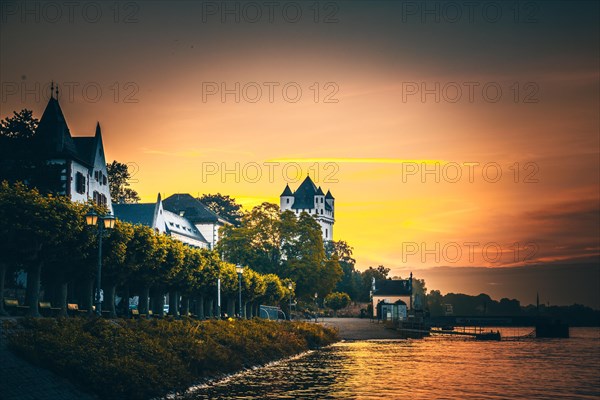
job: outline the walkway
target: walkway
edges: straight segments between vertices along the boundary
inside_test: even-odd
[[[358,340],[381,339],[399,339],[400,335],[397,331],[390,329],[386,329],[382,323],[372,322],[367,318],[363,319],[357,318],[325,318],[320,323],[326,326],[334,327],[338,328],[341,338],[345,340]]]
[[[88,394],[82,392],[66,380],[45,369],[39,368],[34,366],[15,355],[7,349],[7,342],[4,322],[15,318],[6,318],[2,317],[0,320],[0,398],[3,400],[92,400],[96,398]]]

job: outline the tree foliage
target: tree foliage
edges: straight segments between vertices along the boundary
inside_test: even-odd
[[[223,195],[219,193],[215,194],[204,194],[198,199],[213,212],[226,219],[236,227],[240,226],[243,213],[242,206],[235,201],[236,200],[228,195]]]
[[[316,291],[321,297],[332,291],[343,274],[337,255],[326,256],[320,225],[313,217],[306,213],[297,216],[289,210],[281,213],[277,204],[263,203],[244,215],[239,227],[228,226],[224,228],[217,249],[228,261],[238,264],[247,265],[259,273],[275,274],[281,278],[294,281],[296,296],[310,299]]]
[[[131,174],[128,165],[115,160],[111,163],[106,165],[109,179],[109,187],[112,201],[116,203],[137,203],[140,199],[138,193],[130,187]]]

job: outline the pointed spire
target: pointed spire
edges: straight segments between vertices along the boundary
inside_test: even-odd
[[[58,85],[57,83],[55,91],[56,95],[56,100],[60,99],[59,98],[59,90]]]
[[[101,136],[101,128],[99,123],[98,121],[96,127],[95,131],[95,135],[96,137]]]
[[[55,82],[51,81],[51,85],[50,98],[53,99],[54,97],[53,98],[54,92],[54,83]]]
[[[280,196],[280,197],[289,196],[293,196],[293,194],[289,186],[289,184],[286,184],[286,187],[283,192]]]

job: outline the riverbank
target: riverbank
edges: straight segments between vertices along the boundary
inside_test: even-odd
[[[313,323],[293,322],[276,322],[264,320],[201,321],[186,320],[114,320],[72,318],[68,319],[23,319],[16,322],[4,322],[3,330],[13,331],[8,337],[8,345],[11,350],[37,367],[45,368],[68,380],[83,390],[104,399],[146,399],[184,390],[202,380],[264,364],[333,343],[338,339],[336,331]],[[26,389],[22,398],[27,398]]]

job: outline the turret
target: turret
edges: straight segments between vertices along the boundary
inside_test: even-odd
[[[286,187],[280,196],[280,207],[281,211],[290,210],[294,202],[294,198],[293,193],[290,188],[286,183]]]

